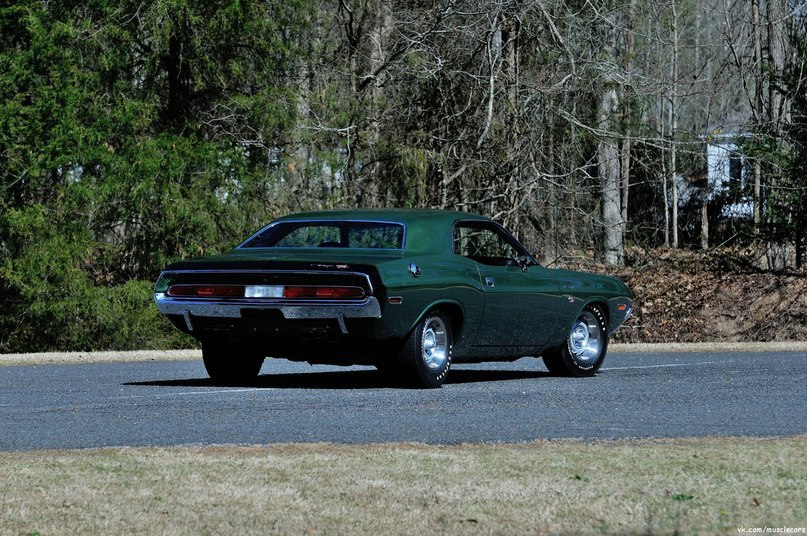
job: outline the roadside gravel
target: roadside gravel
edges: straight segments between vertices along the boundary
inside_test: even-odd
[[[53,352],[17,354],[0,354],[0,366],[100,363],[158,361],[188,361],[201,359],[201,351],[197,349],[181,350],[102,351],[94,352]],[[715,343],[659,343],[611,344],[608,351],[623,353],[646,353],[669,352],[687,353],[692,352],[764,352],[807,351],[807,341],[794,341],[792,342]]]

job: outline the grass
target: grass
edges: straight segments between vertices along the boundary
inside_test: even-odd
[[[412,444],[341,446],[319,444],[230,447],[125,448],[78,451],[43,451],[0,453],[0,534],[229,534],[233,533],[354,534],[517,534],[551,533],[736,534],[739,527],[804,527],[807,523],[807,435],[777,439],[719,438],[593,442],[547,441],[525,444],[439,446]]]

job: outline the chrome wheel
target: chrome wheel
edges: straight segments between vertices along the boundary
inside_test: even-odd
[[[604,360],[608,345],[607,320],[601,306],[596,303],[585,307],[570,327],[565,342],[558,347],[550,348],[544,351],[542,357],[547,368],[552,374],[560,376],[573,376],[577,377],[592,376],[599,370]]]
[[[574,360],[583,365],[593,362],[600,357],[602,346],[602,332],[598,318],[590,310],[584,310],[579,317],[574,323],[569,333],[568,340],[569,349]]]
[[[453,346],[453,338],[452,323],[450,317],[438,310],[432,310],[412,330],[400,349],[396,362],[402,379],[405,383],[420,387],[431,388],[440,387],[445,382],[451,366]]]
[[[449,346],[447,330],[445,325],[440,317],[435,316],[428,319],[425,323],[421,339],[421,353],[423,361],[430,370],[435,371],[442,369],[449,357]]]

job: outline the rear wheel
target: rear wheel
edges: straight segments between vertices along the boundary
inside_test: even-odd
[[[444,314],[438,311],[432,311],[420,322],[409,336],[399,353],[398,360],[399,369],[407,380],[420,387],[432,388],[439,387],[444,383],[450,370],[453,348],[453,336],[450,319]]]
[[[565,343],[561,348],[548,351],[543,355],[544,362],[551,374],[566,376],[592,376],[599,370],[604,360],[608,345],[607,324],[604,314],[598,306],[587,306],[581,312],[568,331]]]
[[[243,344],[218,341],[204,341],[202,345],[203,362],[209,376],[215,383],[223,385],[234,385],[254,383],[259,373],[264,360],[263,354]]]

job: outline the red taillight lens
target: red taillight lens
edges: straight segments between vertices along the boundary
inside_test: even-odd
[[[359,287],[329,287],[307,286],[285,286],[283,292],[283,298],[312,299],[362,299],[365,295],[364,290]]]
[[[282,287],[282,297],[292,299],[362,299],[366,296],[362,287],[346,286],[331,287],[327,286],[309,286],[261,287],[261,293],[256,293],[257,286],[250,286],[249,294],[245,285],[213,285],[179,284],[170,286],[167,291],[167,295],[171,297],[214,298],[266,298],[271,299],[280,297],[280,291]],[[273,291],[269,293],[265,290],[270,289]]]
[[[365,294],[362,288],[356,287],[334,287],[329,289],[333,298],[363,298]]]
[[[237,297],[244,297],[244,286],[236,285],[172,285],[167,292],[168,296],[177,297],[222,297],[226,298]]]

